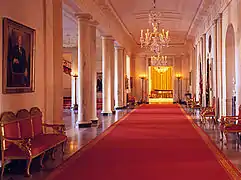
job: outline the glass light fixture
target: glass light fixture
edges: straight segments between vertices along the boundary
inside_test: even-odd
[[[159,67],[154,67],[154,69],[158,72],[162,74],[166,72],[167,70],[168,72],[169,67],[163,66],[157,66]]]
[[[161,56],[159,53],[158,55],[152,56],[151,57],[151,65],[154,66],[166,66],[168,61],[167,60],[167,56]]]
[[[160,53],[162,48],[165,46],[168,46],[169,40],[170,42],[169,35],[169,31],[167,31],[163,29],[160,28],[161,18],[161,12],[156,11],[156,6],[155,2],[157,2],[154,0],[153,3],[153,8],[150,10],[149,15],[149,24],[151,25],[152,29],[147,29],[145,32],[142,28],[140,38],[141,48],[147,48],[156,53]]]

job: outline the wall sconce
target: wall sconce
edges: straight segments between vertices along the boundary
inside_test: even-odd
[[[178,81],[178,103],[181,103],[180,93],[180,89],[179,84],[180,84],[180,80],[182,77],[182,76],[179,72],[178,74],[177,72],[176,77]]]
[[[176,78],[180,79],[181,77],[182,79],[182,75],[179,73],[177,73],[176,76]]]
[[[139,75],[140,80],[141,78],[141,93],[142,91],[141,103],[144,103],[144,80],[146,79],[146,75],[145,74],[140,74],[142,75]]]
[[[144,74],[142,74],[140,75],[139,76],[140,79],[145,79],[146,77],[146,75]]]

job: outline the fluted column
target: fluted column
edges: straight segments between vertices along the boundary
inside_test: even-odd
[[[115,107],[116,109],[120,109],[124,107],[124,48],[119,46],[115,46],[115,77],[116,81],[115,82]]]
[[[91,41],[90,28],[90,21],[93,17],[89,14],[85,14],[80,13],[82,14],[77,14],[76,16],[78,20],[78,72],[79,76],[77,80],[77,82],[79,85],[79,92],[78,90],[79,99],[78,106],[79,104],[78,111],[78,119],[77,123],[79,127],[90,127],[92,123],[91,120],[91,114],[90,110],[92,105],[91,100],[92,92],[91,94],[92,82],[91,84],[92,80],[91,63],[92,59],[90,48]]]
[[[103,101],[102,109],[102,113],[103,115],[107,115],[112,114],[112,110],[114,110],[114,67],[113,68],[114,64],[114,41],[112,37],[110,36],[103,36],[102,39],[102,62],[103,80],[102,79],[103,87],[103,92],[102,99],[103,97],[102,103]]]
[[[97,58],[96,51],[96,26],[99,24],[95,21],[90,23],[90,53],[91,59],[90,57],[91,65],[91,87],[90,92],[91,94],[90,99],[91,97],[90,104],[91,102],[90,106],[91,106],[89,110],[90,110],[90,119],[92,122],[93,123],[97,123],[98,120],[97,115],[97,111],[96,113],[97,108],[96,95],[96,79],[97,75],[96,68],[96,62]]]

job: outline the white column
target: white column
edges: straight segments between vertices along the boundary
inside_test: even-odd
[[[123,58],[124,62],[123,64],[124,66],[124,91],[123,98],[124,100],[123,99],[124,105],[125,108],[127,105],[127,96],[126,81],[127,74],[126,71],[126,52],[124,52],[124,60]]]
[[[146,99],[145,99],[147,104],[148,102],[149,104],[149,78],[150,80],[149,73],[149,64],[147,56],[145,59],[146,65],[146,77],[149,77],[145,79],[145,93]]]
[[[90,103],[91,101],[90,114],[90,119],[92,122],[93,123],[97,123],[98,120],[97,115],[96,108],[97,110],[96,93],[96,84],[97,79],[96,64],[97,59],[96,50],[96,26],[99,24],[95,21],[91,23],[90,24],[90,53],[91,59],[90,57],[91,67],[91,87],[90,92],[91,96],[90,96],[91,98]]]
[[[123,108],[124,106],[124,48],[119,46],[115,46],[115,81],[115,108],[118,109]]]
[[[196,95],[196,83],[197,77],[196,79],[197,73],[197,49],[196,44],[193,48],[193,52],[192,65],[192,72],[191,76],[192,80],[191,79],[192,84],[191,82],[192,88],[192,95],[194,96],[195,93]]]
[[[77,81],[79,85],[79,92],[78,90],[79,99],[78,106],[79,104],[78,111],[78,119],[77,123],[79,127],[90,127],[92,123],[90,117],[91,119],[91,113],[90,111],[92,103],[91,102],[91,95],[92,97],[91,90],[92,86],[91,82],[92,80],[91,65],[91,61],[90,40],[90,21],[93,17],[89,14],[88,14],[81,13],[76,15],[76,16],[78,20],[78,72],[79,76],[77,80]]]
[[[102,39],[102,66],[103,76],[102,80],[103,86],[103,92],[102,99],[103,97],[102,114],[105,115],[112,114],[112,110],[114,109],[114,105],[113,100],[114,102],[114,95],[113,97],[114,91],[114,83],[113,85],[114,79],[114,67],[111,67],[115,64],[114,63],[110,61],[114,61],[114,41],[112,37],[110,36],[103,36]],[[113,109],[112,107],[113,105]]]
[[[111,84],[111,109],[112,113],[115,113],[115,98],[114,94],[115,84],[115,67],[114,67],[115,65],[114,60],[115,62],[114,58],[115,60],[114,54],[115,56],[114,43],[114,39],[110,39],[109,42],[109,50],[110,64],[110,68]]]
[[[223,82],[222,73],[222,16],[221,13],[217,21],[217,41],[216,45],[217,51],[217,95],[219,102],[219,118],[221,115],[225,115],[223,113],[223,95],[222,97],[223,91],[223,85],[222,80]]]
[[[214,20],[213,29],[214,41],[213,41],[214,43],[212,47],[213,47],[214,51],[213,68],[213,96],[215,96],[216,112],[216,116],[218,119],[219,115],[219,102],[218,98],[219,100],[218,88],[218,84],[219,78],[218,80],[218,75],[217,70],[218,72],[218,64],[217,66],[218,58],[217,60],[218,53],[217,55],[218,51],[217,46],[218,41],[217,32],[217,20]]]
[[[42,76],[45,80],[45,111],[44,115],[47,123],[64,124],[62,116],[63,112],[63,53],[63,36],[62,13],[62,0],[48,0],[44,2],[46,7],[45,22],[45,30],[44,34],[45,40],[44,39],[45,47],[45,55],[44,59],[45,67],[45,74]]]
[[[203,44],[202,51],[203,49],[202,55],[203,53],[202,57],[203,55],[203,66],[202,64],[203,68],[203,95],[202,93],[203,105],[205,107],[209,105],[207,104],[206,103],[206,90],[207,76],[206,78],[207,72],[207,66],[206,51],[206,34],[203,34]]]

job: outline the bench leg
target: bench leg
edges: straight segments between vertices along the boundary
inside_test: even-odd
[[[64,155],[65,147],[65,142],[63,142],[62,145],[62,152]]]
[[[26,177],[31,177],[30,171],[31,161],[32,163],[32,158],[31,158],[27,160],[27,166],[26,173]]]
[[[5,162],[4,157],[1,162],[1,169],[2,167],[1,172],[1,177],[3,177],[4,173],[5,166]]]
[[[45,155],[45,151],[42,155],[41,153],[40,160],[40,167],[43,169],[44,168],[43,161]]]
[[[228,141],[229,143],[228,137],[228,133],[224,131],[224,133],[226,140],[226,144],[228,148]]]
[[[55,148],[53,148],[51,154],[51,159],[54,160],[55,160]]]
[[[223,141],[224,133],[223,131],[219,132],[221,133],[221,137],[220,141],[224,142]]]

